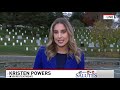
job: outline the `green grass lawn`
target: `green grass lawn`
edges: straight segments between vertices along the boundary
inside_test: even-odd
[[[35,48],[37,46],[32,46],[28,45],[30,46],[0,46],[0,55],[21,55],[25,56],[23,55],[32,56],[36,56],[37,52],[39,48],[38,46],[36,51]],[[105,51],[107,52],[101,51],[103,52],[99,52],[96,50],[95,49],[92,53],[89,48],[88,51],[84,51],[85,55],[85,56],[92,57],[107,57],[116,58],[120,58],[120,53],[115,51],[111,52],[112,51]],[[28,51],[26,51],[26,47],[28,47]]]
[[[35,51],[34,46],[0,46],[0,55],[22,55],[35,56],[37,52],[38,49],[36,50]],[[28,47],[28,51],[26,51],[26,47]],[[38,48],[40,47],[36,47]]]

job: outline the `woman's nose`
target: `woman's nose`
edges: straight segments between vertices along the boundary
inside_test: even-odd
[[[61,34],[60,32],[58,35],[58,36],[60,39],[62,35]]]

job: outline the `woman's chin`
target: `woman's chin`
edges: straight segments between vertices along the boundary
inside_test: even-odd
[[[58,44],[59,48],[60,47],[66,46],[63,44]]]

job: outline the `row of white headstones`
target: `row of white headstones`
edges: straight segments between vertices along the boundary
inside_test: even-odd
[[[79,34],[77,34],[77,39],[79,39],[79,41],[81,41],[81,39],[84,39],[84,41],[86,41],[86,39],[88,39],[88,36],[86,35],[86,32],[90,37],[89,39],[93,39],[94,38],[89,35],[89,32],[91,32],[91,30],[86,30],[84,31],[84,36],[79,32],[80,30],[78,29],[78,30],[76,30],[76,31],[78,31]],[[18,35],[18,32],[15,32],[15,30],[14,29],[12,29],[12,32],[15,32],[14,35]],[[6,32],[9,32],[9,35],[11,35],[11,32],[10,33],[8,29],[6,29]],[[26,30],[24,31],[24,33],[22,33],[22,36],[24,36],[24,33],[26,33]],[[31,31],[31,35],[33,33],[33,31]],[[21,30],[18,30],[19,32],[21,32]],[[29,37],[26,37],[26,39]],[[82,30],[83,31],[83,29]],[[47,35],[46,36],[47,37]],[[14,36],[13,37],[14,38]],[[80,38],[82,38],[80,39]],[[87,38],[85,39],[85,38]],[[2,29],[1,29],[2,30]],[[39,31],[39,30],[38,30]],[[74,31],[75,31],[75,30]],[[43,33],[42,34],[43,34]],[[81,34],[81,35],[80,34]],[[80,35],[80,36],[79,35]],[[85,35],[86,35],[86,36]],[[84,36],[85,36],[85,37]]]
[[[12,29],[12,32],[15,32],[14,34],[15,36],[12,36],[12,38],[9,38],[11,34],[11,32],[7,29],[6,28],[6,32],[9,32],[9,35],[6,35],[6,36],[9,42],[10,41],[12,40],[10,39],[15,39],[16,35],[18,36],[17,37],[17,39],[20,38],[18,39],[22,39],[22,37],[23,35],[24,37],[24,33],[22,33],[22,36],[21,35],[19,35],[16,34],[18,33],[14,31],[16,30]],[[37,45],[39,46],[41,41],[41,36],[40,38],[36,40]],[[47,41],[46,37],[47,39],[47,34],[44,40],[45,45]],[[33,43],[35,39],[35,37],[33,37],[33,40],[32,38],[31,43]],[[24,39],[24,42],[25,44],[27,39],[28,41],[28,37],[27,36],[25,41]],[[1,37],[0,39],[2,42],[4,38]],[[19,43],[19,40],[18,40],[16,40],[16,43]],[[7,42],[4,42],[4,45],[7,45]],[[15,45],[14,41],[13,43],[13,47]],[[21,47],[22,46],[22,42],[20,42]],[[3,29],[1,28],[0,28],[1,30]],[[21,32],[21,30],[18,31]],[[32,30],[31,33],[33,33]],[[25,32],[26,34],[26,29]],[[38,29],[38,31],[39,31],[39,30]],[[6,39],[6,38],[5,37],[5,39]],[[40,40],[40,41],[39,42],[39,40]]]
[[[15,30],[13,28],[12,31],[14,34],[14,35],[18,35],[18,32],[15,32]],[[85,36],[86,34],[86,39],[88,39],[88,37],[85,32],[88,32],[87,34],[89,35],[89,34],[88,30],[87,29],[84,33]],[[6,28],[6,33],[7,31],[10,36],[11,34],[11,32],[7,29]],[[26,32],[26,29],[23,34],[23,32],[21,33],[22,35],[23,37]],[[79,38],[79,35],[77,33],[77,38]],[[18,30],[20,34],[21,31],[22,30]],[[33,32],[34,31],[31,31],[31,35]],[[81,35],[81,39],[83,36],[84,35]],[[78,29],[79,34],[81,34],[79,31]],[[1,28],[1,30],[2,30],[2,29]],[[39,31],[39,30],[38,29],[38,31]],[[42,32],[42,34],[43,34],[43,33]]]
[[[94,42],[89,43],[87,42],[85,43],[89,45],[87,46],[90,47],[95,47],[95,46]],[[84,39],[84,42],[86,41],[88,41],[86,39],[88,39],[87,35],[86,38],[85,40],[83,36],[82,34],[81,37],[82,38]],[[36,40],[36,43],[39,43],[41,41],[38,41],[42,39],[40,37],[39,40]],[[114,45],[115,43],[111,44],[110,43],[110,47],[114,47]],[[11,31],[10,33],[8,29],[6,29],[6,32],[9,32],[9,35],[11,35]],[[25,44],[27,39],[28,41],[28,37],[27,36],[25,41],[24,39],[24,42]],[[33,36],[33,40],[31,40],[31,42],[32,44],[35,38]],[[7,42],[4,42],[4,45],[7,46]],[[20,42],[20,46],[24,45],[22,44],[24,43]],[[100,43],[97,43],[96,47],[100,47],[99,46],[98,44]],[[12,36],[12,39],[15,39],[15,36]],[[8,41],[11,41],[11,38],[8,38]],[[19,40],[16,40],[16,43],[19,43]],[[13,42],[12,45],[15,46],[15,42]],[[77,38],[79,38],[79,35],[77,33]],[[3,38],[0,38],[1,41],[3,41]],[[44,43],[46,43],[46,39],[45,38]],[[12,32],[14,32],[14,29],[12,29]],[[17,32],[15,32],[15,35],[17,35]],[[25,33],[22,33],[22,37],[24,34]],[[120,45],[117,45],[117,49],[119,46]],[[92,37],[93,38],[92,36],[91,39],[88,40],[91,41]],[[83,40],[79,39],[79,41],[81,41]],[[21,32],[21,30],[18,31]],[[37,45],[40,46],[40,45],[41,44]],[[90,50],[93,51],[93,49]],[[99,48],[98,51],[100,51]],[[112,48],[111,51],[113,51]],[[119,49],[116,50],[119,51]],[[25,32],[26,34],[26,29]],[[85,36],[85,31],[84,34]],[[47,34],[46,37],[47,39]],[[20,36],[19,34],[18,36]],[[80,42],[82,43],[84,43],[82,42]],[[2,30],[2,29],[1,28],[1,30]],[[78,31],[79,33],[79,30]],[[87,33],[87,30],[86,31]],[[32,31],[31,32],[32,34]],[[89,33],[88,34],[89,36]],[[85,50],[86,52],[86,49]],[[106,51],[106,50],[105,49],[105,51]]]
[[[19,44],[17,43],[19,43],[21,47],[23,44],[23,42],[19,42],[20,41],[18,40],[15,41],[17,42],[15,43],[14,41],[12,44],[14,47],[16,43],[18,44],[17,45]],[[37,46],[40,46],[41,45],[40,41],[41,42],[40,40],[36,40]],[[4,46],[7,46],[8,45],[7,42],[4,42]],[[24,40],[24,45],[26,43],[26,40]],[[33,42],[33,40],[31,40],[31,45]],[[43,42],[46,43],[46,41]]]
[[[77,33],[77,39],[78,37],[79,41],[81,41],[81,43],[85,42],[87,43],[86,44],[90,44],[87,46],[90,47],[94,47],[93,42],[91,42],[92,41],[90,40],[94,38],[90,36],[89,40],[88,39],[88,37],[87,34],[86,37],[83,36],[83,35],[79,36]],[[11,31],[10,33],[8,29],[6,29],[6,32],[9,32],[9,36],[11,33]],[[113,46],[114,44],[115,43],[111,44],[110,43],[110,47],[115,47]],[[88,32],[88,36],[90,34],[89,33],[87,29],[86,32]],[[13,29],[12,29],[12,32],[16,31]],[[15,36],[11,36],[13,37],[14,40],[15,38]],[[17,32],[15,32],[15,35],[17,35]],[[26,37],[26,40],[28,40],[28,37]],[[3,38],[1,38],[1,41],[3,41]],[[10,38],[8,38],[8,41],[10,41]],[[46,40],[44,40],[44,43],[46,43]],[[25,33],[22,33],[22,37],[24,34]],[[117,49],[119,47],[117,44]],[[84,35],[87,33],[84,32]],[[18,37],[21,37],[19,34]],[[91,43],[86,42],[88,41],[91,41],[89,42]],[[47,34],[46,37],[44,38],[47,38]],[[21,32],[21,30],[18,31]],[[41,38],[38,39],[41,40]],[[84,39],[84,40],[80,40],[82,39]],[[24,44],[26,42],[25,40]],[[33,43],[33,41],[30,42]],[[79,28],[78,31],[79,33]],[[25,32],[26,34],[26,29]],[[34,36],[33,39],[34,41]],[[85,39],[83,38],[87,38]],[[97,47],[99,47],[98,45]],[[2,30],[2,29],[1,28],[1,30]],[[38,29],[38,31],[39,31],[39,30]],[[90,30],[89,29],[89,31],[90,31]],[[31,32],[32,34],[32,31]],[[17,40],[17,42],[18,42],[18,41]],[[80,38],[81,38],[81,39],[80,39]]]
[[[95,51],[93,50],[95,49],[90,49],[91,52]],[[98,49],[98,52],[101,52],[101,49]],[[28,51],[28,47],[26,47],[26,51]],[[106,48],[105,50],[104,48],[104,52],[107,52]],[[117,49],[117,53],[118,51],[119,53],[120,49]],[[87,48],[85,48],[84,51],[87,51]],[[113,52],[113,49],[110,49],[111,52]],[[35,47],[35,50],[37,50],[37,47]]]
[[[34,47],[34,49],[36,52],[38,48],[36,47]],[[29,49],[30,48],[26,47],[26,51],[29,51]]]
[[[89,50],[92,52],[95,50],[92,48]],[[4,46],[7,46],[7,43],[5,41]],[[87,51],[89,49],[86,48],[83,50]],[[120,50],[120,49],[116,49],[118,53]],[[22,46],[22,42],[20,42],[20,46]],[[28,51],[28,47],[26,47],[26,51]],[[102,49],[98,49],[98,52],[102,51],[100,50]],[[105,52],[108,50],[104,49],[104,53]],[[111,52],[113,52],[113,49],[110,49]],[[11,45],[15,46],[15,43],[14,43]],[[37,50],[37,47],[35,47],[35,50]],[[40,46],[40,45],[39,44],[39,46]]]
[[[92,52],[95,50],[92,48],[89,50]],[[114,49],[108,49],[112,52],[113,52]],[[85,47],[84,51],[88,51],[87,47],[86,49]],[[101,53],[101,49],[97,49],[99,53],[100,51]],[[119,53],[120,49],[116,49],[117,53],[118,51]],[[104,49],[104,52],[107,52],[107,49]]]
[[[88,39],[88,37],[86,36],[86,39],[84,39],[84,37],[81,35],[81,39],[79,39],[79,35],[77,34],[77,37],[79,39],[79,41],[81,41],[81,43],[86,42],[86,44],[89,44],[89,46],[88,47],[90,47],[94,42],[91,42],[92,39],[93,39],[93,37],[91,37]],[[20,35],[17,36],[17,39],[20,38],[22,39],[22,36]],[[110,47],[113,47],[113,45],[116,45],[114,43],[113,44],[110,44]],[[10,41],[11,40],[11,38],[8,37],[8,41]],[[15,39],[15,36],[12,36],[12,39]],[[3,38],[0,38],[1,41],[3,41]],[[46,39],[44,40],[44,43],[46,43]],[[26,40],[28,40],[28,37],[26,37]],[[33,41],[35,39],[35,37],[33,37]],[[41,37],[38,39],[41,40]],[[31,43],[34,42],[31,40]],[[87,42],[87,41],[90,41],[90,43]],[[47,34],[45,38],[47,38]],[[118,44],[117,47],[119,47]],[[83,38],[84,40],[82,40]],[[25,43],[26,41],[24,42]],[[16,34],[17,35],[17,34]],[[7,35],[8,36],[8,35]]]
[[[88,44],[88,41],[87,43],[89,48],[94,48],[95,47],[99,48],[99,44],[97,42],[95,46],[94,42]],[[20,46],[24,45],[22,44],[24,43],[18,40],[16,40],[16,44],[14,41],[12,44],[12,46],[15,46],[17,44],[18,46],[18,42]],[[40,46],[41,45],[40,41],[41,43],[41,38],[38,40],[36,40],[37,46]],[[114,46],[115,42],[114,44],[110,44],[110,47],[113,48],[114,48]],[[4,46],[7,46],[7,42],[4,42]],[[29,40],[31,41],[31,45],[34,41],[34,40]],[[23,40],[25,45],[26,41],[26,40]],[[117,45],[117,48],[119,48],[119,45]],[[46,43],[46,40],[43,42]],[[119,49],[116,50],[119,52]],[[0,40],[2,41],[2,37]],[[9,38],[8,41],[10,41]],[[84,50],[87,51],[87,49]],[[93,51],[93,49],[90,50]],[[100,49],[97,50],[100,51]],[[113,49],[110,50],[113,51]],[[106,51],[106,50],[105,49],[105,51]]]
[[[22,36],[28,32],[25,30],[22,32],[21,30],[15,31],[13,28],[11,33],[11,31],[8,30],[10,29],[6,29],[6,34],[7,32],[10,36],[13,32],[14,35],[18,35],[18,32],[20,35],[20,32]],[[33,33],[33,31],[29,30],[27,31],[30,32],[32,35]],[[4,29],[0,28],[1,31]],[[39,28],[37,31],[39,32]],[[43,34],[43,33],[44,32],[40,33]]]
[[[99,47],[99,43],[96,43],[95,45],[94,41],[93,43],[91,39],[85,40],[87,39],[81,40],[83,39],[79,39],[80,43],[83,44],[83,43],[88,45],[88,47],[96,47],[94,46]],[[7,38],[8,41],[12,41],[10,40],[15,39],[15,36],[12,36],[12,39],[11,39],[9,35],[6,35],[6,38],[4,40],[6,41]],[[16,41],[17,44],[19,41],[20,39],[21,41],[22,37],[23,36],[18,36],[18,38],[17,37]],[[44,40],[45,45],[48,39],[47,34],[46,37],[45,36]],[[115,44],[115,43],[109,45],[110,48],[114,48]],[[41,41],[41,37],[39,37],[39,39],[36,39],[36,43],[39,43],[39,40]],[[29,41],[32,43],[33,43],[35,39],[35,37],[32,37],[32,40]],[[30,38],[26,37],[26,40],[22,40],[24,41],[25,44],[27,40],[30,40],[28,39]],[[3,41],[3,38],[1,36],[0,40]],[[118,49],[119,47],[119,45],[115,45],[117,46]],[[19,39],[18,41],[17,39]],[[75,40],[75,39],[74,38],[74,40]],[[88,43],[88,41],[89,41],[89,42]],[[6,43],[7,42],[5,42],[5,43]]]

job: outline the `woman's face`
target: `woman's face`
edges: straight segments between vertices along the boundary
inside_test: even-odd
[[[66,46],[66,44],[67,44],[69,39],[67,30],[63,24],[59,23],[55,25],[53,30],[54,40],[57,45],[57,46],[62,47]]]

